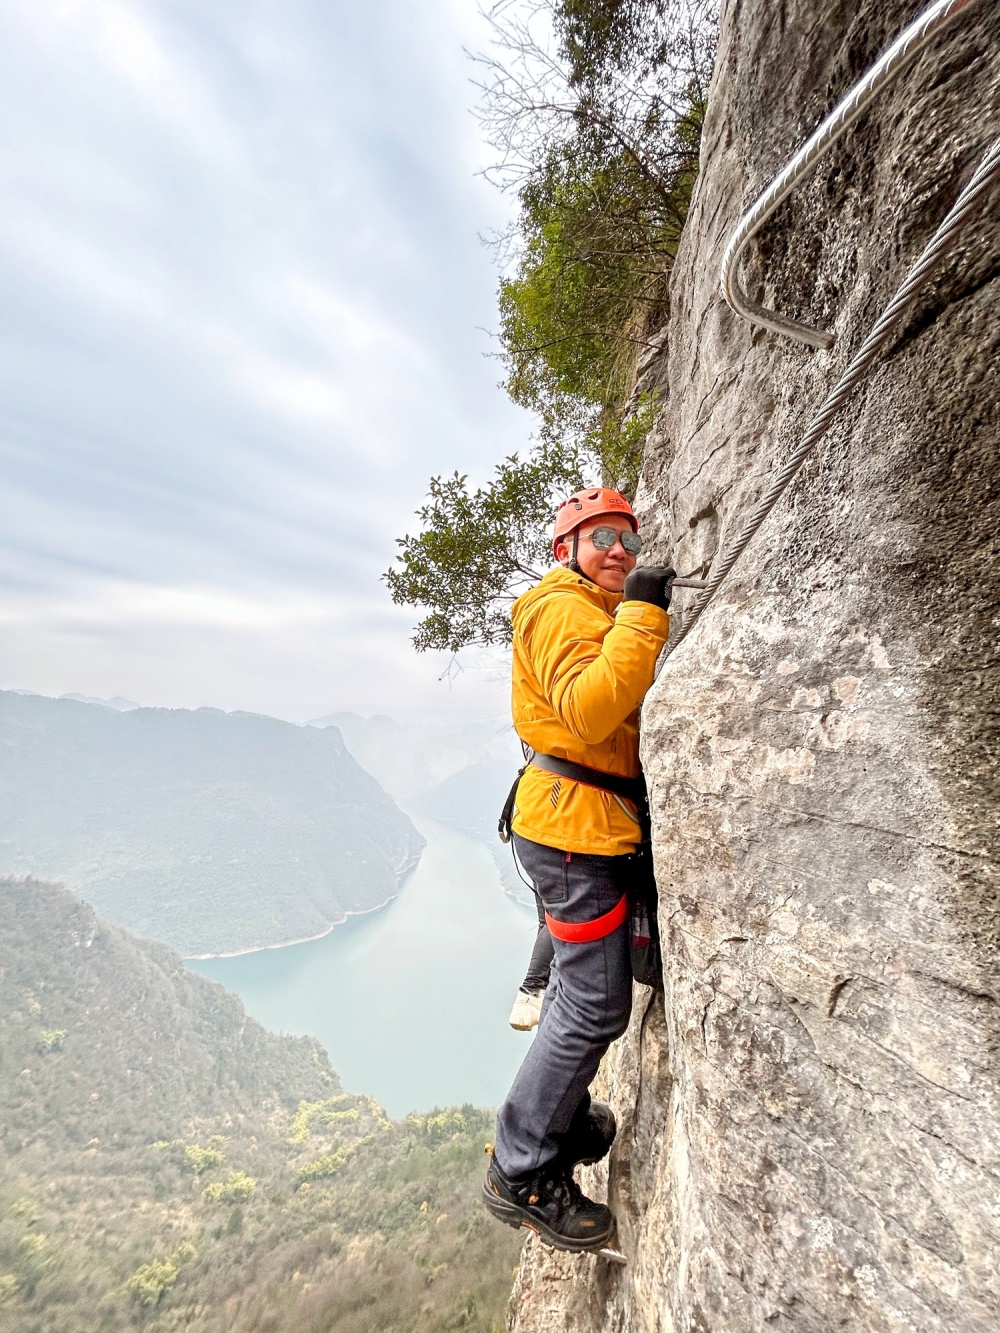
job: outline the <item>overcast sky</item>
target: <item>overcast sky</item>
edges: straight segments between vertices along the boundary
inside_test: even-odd
[[[532,423],[506,401],[484,328],[495,328],[496,268],[478,236],[503,222],[511,205],[475,174],[490,159],[470,110],[476,97],[464,48],[487,40],[473,0],[40,0],[0,0],[0,289],[0,687],[131,697],[144,704],[254,709],[299,721],[337,709],[503,708],[502,668],[464,671],[451,686],[438,680],[447,659],[411,650],[412,613],[393,607],[379,581],[433,474],[458,469],[483,480],[499,458],[525,445]]]

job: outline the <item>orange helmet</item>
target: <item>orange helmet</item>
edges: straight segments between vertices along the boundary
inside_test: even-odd
[[[600,516],[625,515],[630,521],[634,531],[638,531],[638,524],[631,506],[627,499],[615,490],[600,488],[579,491],[560,503],[557,509],[553,533],[553,551],[555,555],[557,545],[582,524]]]

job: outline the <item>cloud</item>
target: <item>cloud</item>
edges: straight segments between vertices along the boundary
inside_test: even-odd
[[[495,273],[477,235],[502,222],[509,205],[474,174],[488,158],[470,113],[469,67],[461,48],[483,42],[472,8],[453,0],[367,4],[225,0],[211,6],[143,0],[20,0],[0,12],[0,113],[9,129],[0,148],[5,207],[0,222],[0,574],[6,607],[0,626],[6,685],[310,715],[345,706],[387,710],[396,694],[414,708],[444,698],[440,663],[417,658],[407,644],[411,615],[391,606],[379,581],[434,472],[467,471],[478,478],[527,439],[531,424],[503,399],[481,327],[493,324]]]

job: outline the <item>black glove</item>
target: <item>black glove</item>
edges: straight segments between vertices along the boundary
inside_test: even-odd
[[[660,565],[650,565],[635,568],[627,577],[624,584],[624,599],[646,602],[666,611],[669,607],[673,582],[676,576],[675,569]]]

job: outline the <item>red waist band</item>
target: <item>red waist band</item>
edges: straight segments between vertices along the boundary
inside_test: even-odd
[[[546,911],[545,920],[551,935],[555,938],[565,942],[594,942],[609,935],[625,922],[628,913],[627,896],[623,894],[618,903],[610,911],[595,919],[585,922],[566,922],[556,919]]]

